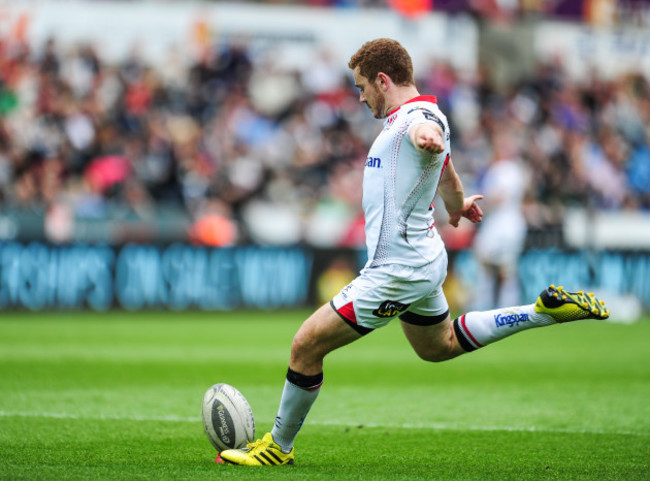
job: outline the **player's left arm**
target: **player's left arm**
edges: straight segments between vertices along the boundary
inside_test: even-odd
[[[413,126],[409,131],[409,137],[411,142],[420,153],[427,152],[431,154],[438,154],[444,151],[445,147],[444,134],[442,128],[437,123],[427,122]]]
[[[450,159],[441,178],[438,191],[442,198],[449,215],[449,222],[453,227],[458,227],[461,218],[465,217],[473,223],[481,222],[483,213],[477,201],[484,197],[481,195],[465,196],[461,179],[455,170],[452,162]]]

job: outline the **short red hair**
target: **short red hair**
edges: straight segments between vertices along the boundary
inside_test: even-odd
[[[394,40],[386,38],[381,38],[364,43],[361,47],[351,58],[348,64],[349,68],[353,70],[359,66],[359,73],[370,81],[374,81],[379,72],[384,72],[396,85],[414,85],[413,68],[411,57],[403,46],[398,42]]]

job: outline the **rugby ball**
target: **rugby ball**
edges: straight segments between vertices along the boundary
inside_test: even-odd
[[[254,441],[255,431],[255,424],[253,412],[248,402],[241,392],[229,384],[219,383],[210,387],[204,395],[202,406],[202,419],[206,434],[212,445],[220,452],[227,449],[237,449],[243,447],[248,443]]]

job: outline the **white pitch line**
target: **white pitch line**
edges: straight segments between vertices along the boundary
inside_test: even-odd
[[[552,433],[581,434],[609,434],[648,437],[650,433],[624,431],[592,429],[566,428],[503,426],[463,426],[439,423],[398,423],[390,424],[368,423],[357,423],[338,421],[321,421],[315,420],[307,423],[311,425],[322,426],[336,426],[352,428],[368,428],[389,429],[394,428],[420,430],[462,431],[495,432],[501,431],[510,432],[529,432]],[[60,419],[91,420],[99,420],[138,421],[177,422],[200,423],[201,417],[167,416],[110,415],[93,416],[70,413],[57,413],[14,411],[0,411],[0,417],[26,417]]]
[[[0,417],[34,417],[39,418],[62,419],[108,420],[141,421],[181,422],[200,422],[202,418],[198,417],[166,416],[141,416],[133,415],[129,416],[121,415],[104,415],[94,416],[70,413],[59,413],[12,411],[0,411]]]

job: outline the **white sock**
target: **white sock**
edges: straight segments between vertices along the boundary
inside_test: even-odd
[[[453,326],[459,342],[465,351],[472,351],[521,331],[531,328],[555,324],[556,322],[550,315],[536,312],[533,304],[485,311],[469,312],[454,320]]]
[[[274,426],[271,433],[275,442],[281,447],[283,452],[287,453],[291,451],[296,437],[307,415],[318,395],[323,381],[323,377],[322,373],[315,376],[305,376],[289,369],[287,375],[278,413],[276,417]]]

